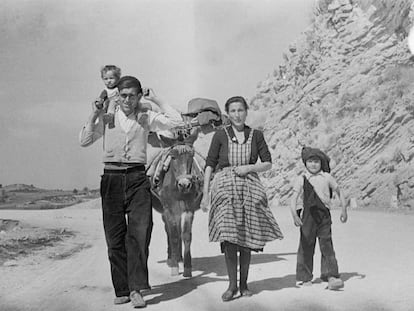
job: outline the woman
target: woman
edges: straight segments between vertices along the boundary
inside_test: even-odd
[[[209,185],[212,172],[216,171],[211,187],[211,206],[209,218],[209,237],[211,242],[221,242],[221,250],[224,254],[229,278],[229,286],[222,296],[223,301],[230,301],[237,292],[237,252],[240,252],[240,296],[251,296],[252,292],[247,288],[247,279],[251,256],[251,250],[262,251],[266,242],[284,238],[269,208],[266,194],[257,173],[265,171],[271,168],[271,156],[261,131],[252,129],[245,124],[248,107],[246,100],[242,97],[238,96],[229,98],[225,105],[225,110],[232,125],[217,131],[213,137],[206,162],[203,193],[203,198],[201,204],[202,211],[207,211],[209,203]],[[261,163],[256,163],[260,156]]]

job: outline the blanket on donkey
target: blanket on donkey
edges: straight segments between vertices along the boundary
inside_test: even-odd
[[[152,198],[152,204],[154,209],[160,213],[164,212],[160,197],[158,193],[163,182],[163,178],[166,172],[169,170],[171,158],[170,157],[170,152],[171,148],[167,148],[159,151],[155,156],[147,168],[147,175],[150,179]],[[204,178],[204,172],[205,158],[199,153],[195,152],[192,166],[191,171],[193,175],[197,176],[198,180],[202,183]]]

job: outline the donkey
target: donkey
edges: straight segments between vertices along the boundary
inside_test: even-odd
[[[190,249],[192,237],[192,225],[194,217],[194,212],[200,208],[200,204],[202,197],[203,172],[201,167],[195,156],[194,145],[182,142],[174,145],[165,151],[158,164],[159,170],[155,177],[155,185],[152,190],[153,194],[153,205],[154,209],[161,213],[167,235],[168,247],[168,258],[167,263],[171,268],[171,275],[179,275],[178,263],[184,261],[184,266],[183,277],[192,277],[191,253]],[[184,244],[184,254],[182,251],[182,244]]]

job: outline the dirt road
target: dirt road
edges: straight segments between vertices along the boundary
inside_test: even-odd
[[[414,250],[412,239],[414,235],[414,216],[358,211],[350,211],[348,224],[340,224],[338,211],[334,211],[333,237],[341,274],[346,286],[343,291],[330,291],[325,289],[327,283],[315,282],[312,287],[300,288],[295,287],[295,271],[298,230],[293,226],[287,208],[275,208],[273,211],[285,235],[285,240],[269,243],[263,253],[253,255],[248,284],[255,295],[250,298],[239,298],[224,304],[220,298],[227,285],[224,261],[217,244],[209,243],[207,235],[207,214],[197,211],[194,223],[192,252],[193,258],[193,278],[171,277],[169,269],[165,264],[166,250],[166,238],[160,216],[154,212],[154,228],[149,261],[152,290],[144,295],[148,303],[146,310],[319,310],[414,310]],[[77,236],[62,243],[0,268],[0,311],[47,310],[55,311],[66,310],[76,311],[97,310],[133,310],[130,304],[118,306],[112,304],[113,296],[102,226],[100,202],[96,200],[60,210],[26,211],[0,211],[0,218],[16,219],[37,226],[73,230],[78,232]],[[315,262],[315,276],[319,276],[320,258],[317,248]],[[77,251],[70,256],[71,251]]]

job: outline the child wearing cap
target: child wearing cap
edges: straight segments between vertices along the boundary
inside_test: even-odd
[[[332,191],[336,193],[340,200],[341,206],[341,212],[340,219],[344,224],[347,220],[347,212],[345,200],[341,194],[338,185],[333,177],[329,173],[329,157],[319,149],[315,148],[304,147],[302,151],[302,159],[308,172],[298,177],[293,189],[293,195],[290,206],[293,219],[296,226],[300,227],[300,241],[297,256],[296,279],[298,285],[312,285],[313,273],[313,258],[316,241],[318,237],[321,253],[321,279],[328,282],[328,288],[334,290],[340,289],[345,285],[339,277],[337,260],[336,259],[331,236],[332,235],[331,228],[332,223],[330,211]],[[302,213],[298,213],[296,209],[298,199],[303,193],[303,209]]]

